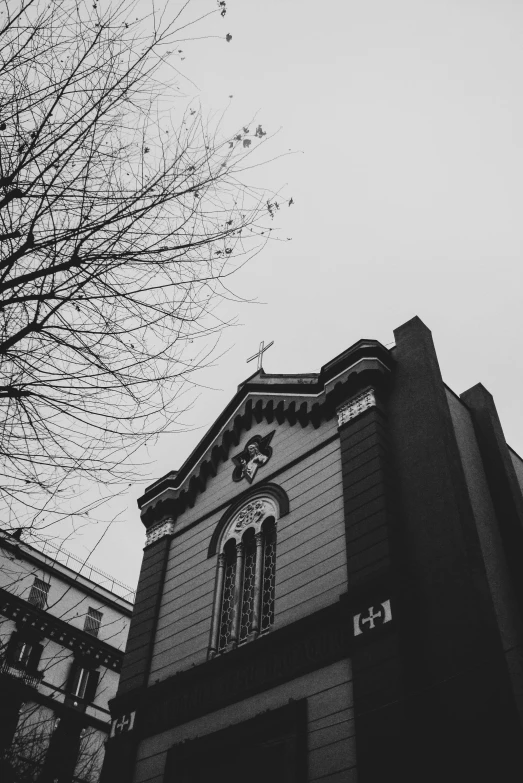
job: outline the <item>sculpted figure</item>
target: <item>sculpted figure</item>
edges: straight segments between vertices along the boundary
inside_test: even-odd
[[[248,461],[242,460],[242,466],[244,474],[248,476],[252,479],[256,473],[257,467],[264,464],[268,461],[268,457],[262,454],[256,444],[252,444],[248,446],[249,459]]]
[[[272,450],[269,445],[274,434],[274,430],[263,437],[255,436],[242,452],[232,457],[235,467],[233,474],[233,481],[240,481],[245,478],[250,484],[257,473],[258,468],[266,464],[272,455]]]

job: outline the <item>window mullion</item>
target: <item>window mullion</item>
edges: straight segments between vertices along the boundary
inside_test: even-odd
[[[255,534],[256,550],[255,580],[254,593],[254,605],[252,629],[253,634],[257,636],[260,629],[260,617],[262,593],[263,569],[264,556],[263,549],[263,535],[262,530]]]
[[[241,541],[236,544],[236,567],[235,580],[234,595],[233,616],[230,640],[233,646],[237,646],[239,635],[239,629],[241,616],[242,602],[242,588],[244,565],[244,545]]]
[[[214,657],[217,653],[219,641],[220,622],[222,610],[223,594],[226,560],[225,554],[221,553],[218,557],[218,564],[217,583],[211,629],[211,642],[209,652],[209,657]]]

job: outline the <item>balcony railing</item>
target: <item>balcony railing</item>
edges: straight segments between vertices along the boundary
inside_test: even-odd
[[[30,672],[24,669],[11,664],[4,660],[0,662],[0,674],[8,676],[21,681],[27,685],[36,688],[43,678],[44,674],[43,672]]]

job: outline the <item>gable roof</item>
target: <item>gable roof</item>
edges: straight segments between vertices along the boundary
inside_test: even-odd
[[[392,353],[376,340],[360,340],[323,366],[319,373],[295,374],[266,374],[261,368],[238,386],[237,392],[189,456],[180,469],[171,471],[147,487],[138,504],[142,510],[142,520],[147,528],[166,516],[175,519],[185,508],[193,506],[197,495],[205,490],[208,478],[215,475],[219,463],[228,460],[231,447],[238,445],[242,432],[251,429],[253,422],[259,423],[264,419],[269,423],[275,420],[280,424],[287,420],[292,427],[298,422],[303,428],[311,424],[316,428],[334,416],[338,405],[366,385],[385,383],[393,368]],[[168,501],[160,502],[160,496],[170,489]]]

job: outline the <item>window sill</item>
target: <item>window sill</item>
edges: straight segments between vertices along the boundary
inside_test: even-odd
[[[260,633],[252,633],[245,639],[238,643],[234,642],[229,643],[225,649],[220,651],[214,652],[211,650],[208,651],[208,660],[220,657],[236,649],[244,647],[248,644],[253,642],[260,638],[265,637],[271,633],[274,627],[272,626]]]

